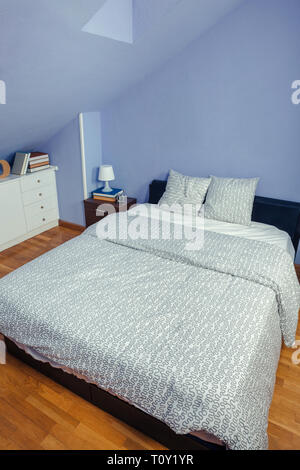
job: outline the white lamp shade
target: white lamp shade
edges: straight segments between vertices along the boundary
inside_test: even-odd
[[[101,181],[112,181],[116,178],[115,177],[112,165],[102,165],[99,170],[98,180]]]

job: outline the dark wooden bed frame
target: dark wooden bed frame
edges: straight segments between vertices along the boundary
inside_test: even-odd
[[[105,411],[149,436],[172,450],[225,450],[225,446],[215,445],[190,435],[177,435],[164,423],[120,399],[101,389],[59,369],[53,367],[48,363],[44,363],[36,360],[19,348],[9,339],[5,338],[8,351],[14,356],[53,380]],[[273,225],[289,233],[296,251],[298,247],[300,235],[300,203],[291,202],[259,197],[255,198],[252,218],[255,221]],[[166,182],[155,180],[150,184],[149,203],[157,203],[165,190]]]

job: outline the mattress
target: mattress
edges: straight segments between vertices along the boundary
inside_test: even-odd
[[[209,219],[204,217],[204,223],[202,224],[202,219],[189,216],[185,216],[183,220],[180,214],[172,213],[172,221],[177,224],[184,224],[191,227],[197,226],[205,230],[243,238],[251,240],[255,240],[278,246],[288,252],[294,261],[295,255],[295,250],[291,239],[288,233],[277,228],[278,227],[256,222],[251,222],[250,226],[246,226]],[[162,220],[168,220],[170,217],[170,212],[162,209],[157,204],[140,204],[129,210],[129,213],[134,214],[138,214],[142,209],[144,216],[147,212],[143,210],[145,207],[149,212],[149,217]]]

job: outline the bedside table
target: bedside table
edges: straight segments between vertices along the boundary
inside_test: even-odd
[[[110,204],[115,207],[115,212],[126,211],[138,201],[134,198],[129,198],[128,196],[126,204],[122,203],[120,204],[117,202],[109,203],[102,201],[96,200],[92,198],[85,200],[84,203],[85,210],[86,228],[98,222],[108,215],[108,211],[100,215],[99,210],[97,215],[97,208],[104,204]]]

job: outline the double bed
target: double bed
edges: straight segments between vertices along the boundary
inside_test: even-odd
[[[300,300],[299,286],[294,267],[294,256],[298,246],[300,233],[300,204],[265,198],[255,198],[251,226],[244,228],[211,220],[204,224],[204,247],[198,251],[185,251],[185,240],[143,239],[127,239],[121,235],[129,224],[141,218],[138,207],[131,209],[123,221],[122,214],[108,216],[117,220],[119,229],[116,237],[99,235],[98,226],[92,226],[81,235],[6,276],[0,282],[0,332],[4,335],[10,352],[97,405],[174,449],[264,449],[268,447],[267,434],[268,412],[272,397],[282,340],[290,347],[294,344]],[[155,230],[159,231],[165,213],[156,205],[165,189],[166,182],[154,181],[150,186],[149,204],[142,216],[144,222],[156,220]],[[182,223],[174,217],[173,226]]]

